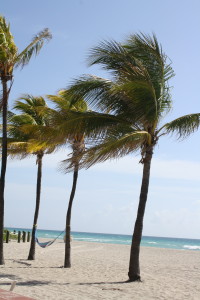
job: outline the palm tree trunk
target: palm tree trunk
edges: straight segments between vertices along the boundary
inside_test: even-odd
[[[71,231],[70,227],[71,221],[71,213],[73,201],[75,194],[77,182],[78,176],[78,166],[75,166],[74,170],[73,179],[73,183],[69,201],[67,213],[66,220],[66,227],[65,246],[65,253],[64,264],[64,268],[70,268],[71,266],[71,244],[70,240],[71,236],[70,235]]]
[[[37,178],[36,195],[36,204],[34,218],[32,231],[32,235],[30,248],[28,258],[28,260],[35,260],[35,235],[36,231],[37,223],[39,212],[40,203],[41,189],[42,170],[42,161],[43,153],[41,153],[37,155],[37,161],[38,167]]]
[[[130,282],[131,281],[141,281],[140,272],[139,256],[140,250],[140,244],[142,236],[143,225],[143,221],[148,193],[149,182],[150,176],[150,171],[151,163],[153,152],[153,148],[151,148],[146,151],[145,157],[143,161],[144,164],[143,169],[143,175],[141,189],[139,203],[135,225],[133,234],[132,241],[130,256],[129,270],[128,274]]]
[[[2,151],[1,168],[0,189],[0,265],[2,265],[6,262],[4,262],[3,248],[3,239],[4,219],[4,199],[5,179],[7,163],[7,108],[9,92],[7,88],[7,81],[6,79],[2,79],[3,95],[2,104],[3,122],[2,143]]]

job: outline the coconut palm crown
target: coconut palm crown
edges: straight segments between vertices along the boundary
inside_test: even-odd
[[[34,129],[49,126],[49,118],[47,112],[48,107],[44,98],[42,97],[35,97],[29,94],[24,94],[15,102],[14,109],[21,114],[16,114],[12,112],[9,112],[8,119],[9,119],[8,134],[8,154],[12,157],[22,159],[28,156],[33,155],[37,155],[38,152],[43,152],[47,154],[52,153],[55,148],[55,144],[52,143],[51,145],[44,142],[42,143],[38,139],[34,138],[33,133],[31,129],[34,127]]]
[[[178,138],[184,138],[199,128],[200,122],[200,113],[187,115],[181,117],[171,122],[163,124],[163,119],[170,110],[172,106],[172,101],[168,81],[174,76],[174,72],[155,35],[150,36],[142,34],[131,35],[124,45],[114,41],[104,41],[98,46],[92,49],[89,58],[89,65],[94,65],[98,64],[102,66],[104,70],[108,71],[110,79],[106,79],[90,75],[84,75],[78,79],[69,87],[68,92],[73,99],[74,103],[83,97],[90,107],[97,111],[86,113],[75,113],[70,118],[70,122],[66,123],[66,133],[79,132],[84,132],[86,140],[90,146],[81,157],[79,167],[83,167],[87,168],[98,162],[103,162],[109,159],[118,158],[137,151],[141,152],[141,159],[140,161],[143,165],[143,173],[141,190],[137,215],[133,235],[128,276],[130,281],[141,280],[139,260],[140,244],[142,235],[144,215],[148,192],[150,173],[150,167],[154,149],[160,137],[168,133],[177,133]],[[74,164],[68,159],[66,167],[70,172]]]
[[[8,24],[3,16],[0,16],[0,76],[1,80],[7,81],[11,80],[13,76],[13,72],[14,68],[20,67],[22,68],[28,64],[33,54],[37,55],[40,51],[45,42],[50,40],[52,38],[51,34],[47,28],[46,28],[40,32],[35,36],[33,38],[31,42],[23,51],[19,52],[11,32],[10,31],[10,25]]]

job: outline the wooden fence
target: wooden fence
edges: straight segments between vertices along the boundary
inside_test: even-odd
[[[12,240],[17,240],[18,243],[22,242],[21,241],[25,243],[26,242],[30,242],[30,238],[31,236],[30,232],[22,231],[18,231],[18,233],[16,232],[10,232],[8,229],[6,232],[6,243],[10,243],[8,242]]]

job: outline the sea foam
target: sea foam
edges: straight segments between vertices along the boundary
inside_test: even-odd
[[[200,250],[200,246],[192,245],[185,245],[182,247],[192,250]]]

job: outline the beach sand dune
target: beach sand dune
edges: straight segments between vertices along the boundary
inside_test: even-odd
[[[5,266],[0,266],[1,277],[15,278],[18,282],[14,292],[40,300],[47,299],[63,300],[68,299],[117,299],[124,299],[147,300],[151,299],[184,300],[200,300],[200,251],[176,250],[141,247],[141,273],[143,282],[127,283],[127,276],[129,260],[130,246],[124,245],[117,245],[72,241],[72,269],[63,269],[64,253],[64,245],[63,241],[58,241],[51,246],[45,249],[36,247],[36,261],[27,261],[27,257],[29,249],[29,244],[12,242],[5,244]],[[1,288],[9,289],[7,285],[1,284]]]

